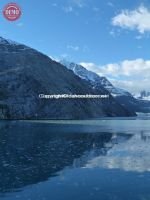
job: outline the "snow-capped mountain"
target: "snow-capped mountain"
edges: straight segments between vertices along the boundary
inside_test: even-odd
[[[0,37],[0,119],[83,119],[96,118],[108,116],[135,116],[135,112],[130,111],[122,106],[111,96],[108,100],[90,99],[83,100],[83,99],[52,99],[47,100],[39,98],[39,94],[87,94],[91,94],[95,95],[99,94],[103,95],[109,93],[102,87],[99,89],[94,89],[87,81],[83,80],[77,76],[70,70],[69,70],[61,64],[51,59],[47,56],[36,50],[25,45],[10,41]]]
[[[144,90],[142,91],[138,94],[134,95],[135,97],[136,98],[142,100],[146,100],[150,101],[150,92]]]
[[[115,87],[106,77],[101,77],[97,74],[93,72],[88,70],[82,66],[74,63],[70,63],[64,60],[60,62],[69,69],[73,71],[76,75],[83,79],[87,81],[91,84],[93,88],[97,89],[103,87],[117,100],[120,104],[126,108],[135,112],[150,112],[150,101],[147,101],[148,96],[142,96],[142,98],[135,98],[132,94],[125,90],[120,88]]]
[[[105,77],[101,77],[95,73],[91,71],[88,70],[82,66],[74,63],[71,63],[65,60],[62,60],[61,63],[62,64],[68,68],[68,69],[72,70],[75,74],[81,78],[91,82],[90,83],[93,85],[93,88],[100,88],[98,87],[103,86],[106,90],[110,92],[112,96],[116,97],[117,96],[132,96],[129,92],[123,89],[118,88],[114,87],[110,81]]]

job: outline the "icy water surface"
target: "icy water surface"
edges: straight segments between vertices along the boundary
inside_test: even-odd
[[[10,122],[0,121],[0,200],[150,200],[150,120],[135,119],[131,120],[125,119],[121,120],[117,119],[113,120],[105,120],[65,121],[14,121]]]

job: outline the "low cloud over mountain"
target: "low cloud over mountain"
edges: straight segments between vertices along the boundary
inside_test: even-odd
[[[103,76],[107,76],[108,78],[115,86],[120,87],[127,90],[132,93],[138,93],[143,90],[145,90],[149,91],[150,79],[150,60],[138,59],[134,60],[126,60],[116,63],[112,63],[101,66],[91,63],[81,62],[81,65],[85,67],[87,69],[96,72],[98,75]]]

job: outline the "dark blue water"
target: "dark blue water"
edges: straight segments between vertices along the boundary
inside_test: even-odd
[[[97,120],[95,121],[66,121],[28,122],[14,121],[10,122],[0,121],[0,200],[77,200],[150,200],[150,120]]]

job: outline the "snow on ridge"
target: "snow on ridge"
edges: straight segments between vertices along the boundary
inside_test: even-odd
[[[119,96],[132,96],[129,92],[123,89],[118,88],[113,86],[113,85],[106,77],[102,77],[95,73],[86,69],[81,65],[76,64],[71,62],[65,61],[67,60],[63,60],[59,62],[61,62],[61,64],[63,64],[65,66],[69,69],[73,71],[76,75],[85,80],[92,82],[92,83],[94,87],[94,88],[98,86],[99,85],[103,86],[106,89],[114,96],[116,97]]]
[[[7,39],[8,42],[13,45],[20,45],[20,44],[16,42],[9,39]]]
[[[16,42],[9,39],[5,39],[2,37],[0,37],[0,44],[5,44],[16,45],[20,45],[20,44]]]
[[[30,49],[31,48],[25,45],[14,41],[9,39],[6,39],[2,37],[0,37],[0,45],[4,45],[8,47],[9,50],[9,47],[13,46],[15,48],[19,47],[19,50],[23,50],[22,51]],[[11,51],[13,52],[11,53],[16,53],[16,50],[13,51],[15,52]]]

